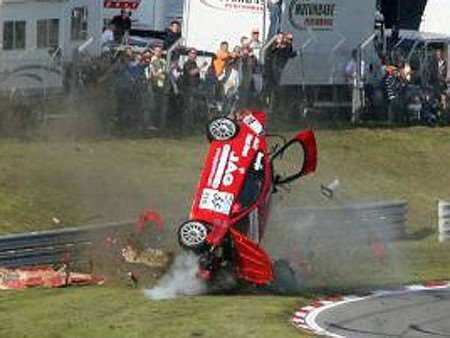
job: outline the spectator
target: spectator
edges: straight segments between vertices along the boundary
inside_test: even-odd
[[[153,55],[152,50],[148,49],[143,52],[142,56],[142,60],[141,62],[144,69],[145,81],[143,100],[143,105],[142,124],[143,128],[148,129],[154,129],[153,125],[151,124],[153,108],[154,104],[153,103],[154,98],[153,97],[153,90],[151,82],[151,73],[150,66]]]
[[[151,60],[150,67],[150,78],[154,97],[153,98],[153,111],[155,119],[154,123],[162,129],[165,129],[167,121],[166,117],[167,101],[167,85],[166,78],[167,66],[166,61],[163,57],[162,50],[162,46],[156,46],[154,49],[154,54]]]
[[[347,64],[345,68],[345,76],[348,83],[351,88],[352,98],[352,118],[355,120],[359,119],[359,113],[365,100],[364,85],[365,68],[365,64],[363,60],[359,60],[358,52],[357,48],[352,51],[352,56],[350,61]]]
[[[130,126],[130,117],[132,114],[132,108],[134,104],[133,93],[133,78],[129,70],[129,66],[130,60],[129,56],[124,53],[119,56],[119,59],[117,65],[115,69],[115,87],[114,85],[115,94],[114,96],[117,100],[117,110],[112,122],[116,128],[125,128]]]
[[[273,81],[275,86],[279,86],[282,73],[289,59],[296,57],[298,53],[293,50],[293,37],[292,33],[281,34],[281,40],[277,37],[277,44],[273,54],[272,65]]]
[[[214,63],[213,63],[216,75],[219,80],[223,79],[223,78],[225,74],[225,68],[227,64],[231,58],[231,54],[229,51],[229,47],[228,43],[225,41],[220,44],[220,48],[218,52],[216,53]]]
[[[169,78],[173,94],[178,96],[180,93],[180,81],[182,74],[183,69],[181,68],[179,64],[179,60],[176,58],[171,61],[171,64],[169,68]]]
[[[127,12],[123,9],[122,9],[120,15],[114,16],[110,23],[114,25],[115,28],[114,33],[114,38],[117,43],[122,43],[125,37],[128,35],[131,28],[131,20]]]
[[[123,18],[124,24],[124,32],[127,39],[129,35],[130,34],[132,22],[131,21],[131,17],[132,13],[130,10],[129,12],[125,12],[125,14]]]
[[[242,49],[248,47],[250,43],[250,39],[247,37],[246,36],[242,36],[240,40],[240,48]]]
[[[209,94],[208,96],[209,98],[220,99],[219,91],[221,90],[219,87],[219,80],[217,76],[216,66],[215,66],[217,58],[215,54],[212,58],[212,59],[211,63],[207,69],[205,76],[205,86]],[[226,62],[223,67],[224,67],[222,74],[222,80],[225,76],[225,69],[227,65],[228,61],[227,59]]]
[[[398,63],[399,75],[401,80],[408,83],[411,81],[412,71],[412,70],[409,64],[407,63],[402,59],[398,61]]]
[[[441,49],[437,49],[439,50],[436,50],[436,57],[438,65],[438,76],[439,80],[442,84],[446,83],[447,78],[447,74],[448,68],[446,58],[445,60],[443,52]]]
[[[167,110],[167,120],[171,122],[169,127],[177,131],[178,136],[182,131],[182,124],[183,110],[182,112],[183,105],[182,86],[181,82],[183,69],[180,66],[178,58],[173,58],[169,67],[169,72],[168,76],[170,85],[168,90],[169,94],[170,109]]]
[[[183,67],[183,101],[184,108],[183,123],[183,127],[184,131],[188,131],[193,128],[195,112],[195,100],[197,96],[200,83],[200,69],[197,63],[197,50],[193,48],[188,51],[188,58]]]
[[[431,60],[429,68],[429,72],[430,74],[428,84],[429,82],[429,86],[433,88],[436,95],[444,106],[446,106],[446,100],[445,93],[447,89],[447,63],[443,55],[443,50],[437,49],[434,56]]]
[[[104,28],[101,38],[101,43],[102,47],[113,42],[114,42],[114,25],[110,23],[108,26]]]
[[[398,70],[395,66],[391,65],[385,65],[385,79],[384,77],[385,94],[388,105],[388,122],[393,123],[397,118],[398,120],[399,111],[401,111],[401,83]]]
[[[391,52],[394,48],[400,39],[400,30],[398,24],[394,24],[392,27],[391,34],[389,37],[387,42],[388,46],[388,51]]]
[[[262,92],[263,86],[263,72],[262,68],[259,63],[260,61],[261,53],[263,45],[259,38],[260,36],[259,30],[256,27],[252,32],[250,43],[250,47],[252,51],[252,55],[256,56],[256,64],[253,68],[253,89],[257,95],[259,97]]]
[[[358,70],[357,71],[358,60],[357,62],[358,56],[358,52],[355,48],[352,52],[352,55],[350,60],[347,64],[345,68],[345,75],[346,79],[349,84],[353,84],[357,76]]]
[[[277,50],[282,45],[283,41],[283,34],[278,34],[275,40],[272,44],[267,51],[265,55],[265,61],[263,71],[264,78],[263,93],[263,98],[268,101],[272,94],[274,89],[275,83],[273,68],[274,61]]]
[[[268,0],[268,7],[270,15],[270,24],[269,28],[268,39],[270,39],[277,34],[279,34],[281,30],[281,20],[282,4],[282,0]]]
[[[232,53],[231,54],[232,59],[235,59],[240,57],[241,51],[241,47],[239,46],[235,46],[233,49]]]
[[[150,65],[151,61],[151,60],[153,56],[152,50],[148,49],[142,53],[142,63],[145,64],[146,67]]]
[[[438,75],[440,86],[441,101],[442,107],[445,111],[447,108],[447,94],[446,96],[448,86],[447,85],[448,68],[447,61],[442,50],[441,51],[440,49],[436,51],[436,56],[438,60]]]
[[[175,20],[171,22],[169,27],[167,31],[166,32],[166,36],[164,40],[163,47],[164,50],[167,50],[175,44],[176,40],[177,42],[181,37],[181,27],[179,22]]]
[[[240,70],[239,93],[239,99],[241,108],[250,108],[254,103],[254,87],[253,76],[255,72],[257,65],[257,60],[255,56],[251,53],[251,49],[248,47],[242,50],[240,61]]]
[[[282,97],[283,93],[280,89],[281,79],[284,69],[289,59],[297,56],[297,52],[293,50],[293,36],[290,32],[286,34],[280,34],[275,41],[275,45],[272,50],[270,58],[270,66],[271,74],[270,76],[272,96],[271,105],[273,111],[282,111],[287,112],[287,109],[283,109],[282,103],[288,102],[288,99]]]
[[[252,30],[252,32],[250,41],[250,45],[249,45],[253,52],[258,61],[259,60],[262,47],[262,43],[259,38],[259,30],[256,28]]]

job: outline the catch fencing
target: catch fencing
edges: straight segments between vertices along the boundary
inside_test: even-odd
[[[135,223],[131,222],[109,223],[108,224],[87,226],[75,228],[69,228],[20,234],[13,234],[0,237],[0,267],[14,268],[18,267],[75,263],[82,263],[90,258],[88,252],[99,249],[99,245],[115,238],[120,234],[124,234],[131,233],[135,227]]]

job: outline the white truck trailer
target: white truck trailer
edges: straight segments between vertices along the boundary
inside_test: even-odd
[[[51,91],[61,91],[63,87],[63,65],[71,61],[74,54],[74,50],[80,47],[94,56],[99,55],[102,29],[102,14],[103,0],[0,0],[0,93],[9,95],[13,92],[30,93],[39,93]]]
[[[450,5],[448,0],[428,0],[422,19],[420,27],[420,32],[435,33],[450,35],[450,26],[448,23],[450,16]]]
[[[300,51],[299,55],[289,61],[282,75],[282,84],[289,85],[299,85],[303,84],[308,86],[341,85],[348,83],[345,77],[345,65],[350,61],[352,50],[361,47],[364,43],[369,41],[374,32],[376,9],[376,0],[284,0],[282,13],[282,30],[286,32],[292,32],[294,36],[294,48]],[[365,55],[374,54],[366,51]],[[366,48],[370,48],[370,44]]]
[[[217,52],[221,41],[227,41],[231,48],[236,45],[240,45],[239,39],[243,36],[249,37],[253,29],[259,29],[262,38],[268,29],[268,15],[264,0],[185,0],[183,14],[183,36],[185,45],[209,52]]]
[[[128,10],[132,12],[132,29],[141,31],[160,32],[164,32],[167,28],[172,20],[177,20],[182,21],[184,0],[107,0],[104,2],[105,8],[103,16],[105,21],[109,21],[113,16],[120,14],[120,10],[123,9]]]

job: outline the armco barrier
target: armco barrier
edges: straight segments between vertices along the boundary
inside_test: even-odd
[[[294,224],[293,227],[302,224],[303,236],[322,237],[331,237],[342,234],[346,234],[353,240],[367,240],[368,236],[375,236],[387,241],[397,240],[405,236],[407,216],[407,201],[385,201],[381,202],[352,204],[329,208],[293,208],[285,209],[275,217],[276,221],[282,224]]]
[[[450,240],[450,202],[443,200],[439,200],[438,203],[438,221],[439,241],[441,242],[445,242]]]
[[[72,262],[83,259],[83,254],[86,250],[118,232],[124,233],[134,230],[134,222],[122,222],[99,225],[95,225],[72,228],[34,232],[22,234],[13,234],[0,237],[0,267],[21,267],[26,266],[64,263],[69,260]]]

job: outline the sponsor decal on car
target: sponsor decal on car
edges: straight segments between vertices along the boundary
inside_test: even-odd
[[[248,134],[246,137],[243,148],[242,149],[241,156],[245,158],[246,157],[248,156],[251,149],[256,150],[258,150],[260,142],[260,140],[258,136],[255,136],[251,134]]]
[[[223,214],[228,215],[230,214],[232,203],[233,205],[234,196],[232,193],[224,192],[213,189],[205,188],[202,193],[200,200],[199,208],[212,211]]]
[[[261,171],[264,167],[264,163],[263,158],[264,160],[264,154],[262,152],[258,152],[256,156],[256,158],[254,164],[254,170],[257,171]]]
[[[246,137],[243,148],[241,154],[242,157],[247,157],[251,148],[252,144],[252,143],[254,136],[250,134],[249,133]]]
[[[262,135],[264,131],[264,127],[251,113],[243,118],[243,122],[253,131],[258,135]]]
[[[244,171],[240,169],[237,164],[239,160],[239,158],[234,151],[232,151],[230,145],[224,145],[222,149],[217,149],[214,158],[212,166],[211,172],[208,179],[208,186],[209,186],[215,189],[219,188],[221,184],[226,187],[231,186],[234,181],[234,173],[239,170],[242,174]]]

